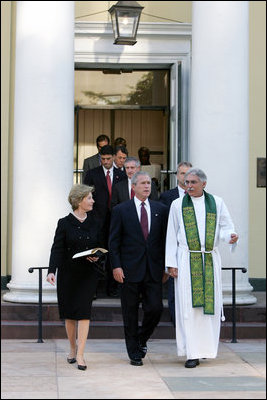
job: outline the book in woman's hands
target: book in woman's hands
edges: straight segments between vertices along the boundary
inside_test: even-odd
[[[100,257],[104,255],[104,254],[108,252],[109,251],[103,248],[95,248],[93,249],[92,249],[77,253],[72,257],[73,259],[75,258],[91,256],[94,257]]]

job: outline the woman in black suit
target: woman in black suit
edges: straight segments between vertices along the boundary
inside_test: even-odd
[[[72,364],[77,361],[79,370],[86,370],[86,365],[84,359],[84,350],[89,330],[89,325],[91,314],[91,308],[94,295],[96,291],[98,279],[98,273],[94,268],[94,263],[99,261],[97,257],[83,257],[72,259],[73,255],[78,252],[97,247],[103,247],[103,235],[101,226],[92,211],[94,202],[92,195],[93,188],[86,185],[77,184],[72,187],[68,199],[72,207],[73,212],[58,221],[53,244],[51,250],[47,280],[50,283],[54,285],[57,281],[57,289],[58,303],[60,318],[65,320],[66,333],[70,343],[70,351],[67,361]],[[77,346],[76,343],[76,329],[77,331]],[[57,280],[55,275],[57,269]]]

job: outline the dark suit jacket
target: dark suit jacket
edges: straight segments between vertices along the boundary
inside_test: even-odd
[[[130,200],[128,185],[128,177],[117,184],[114,188],[113,193],[112,191],[111,209],[118,204],[119,204],[125,201]],[[155,183],[152,180],[151,187],[151,193],[149,197],[150,200],[158,200],[158,194]]]
[[[95,201],[94,205],[94,209],[98,216],[104,221],[110,212],[108,204],[109,199],[109,195],[107,183],[102,165],[98,167],[91,170],[88,170],[83,183],[90,186],[94,186],[95,189],[93,193],[93,197]],[[112,192],[115,185],[123,179],[125,179],[125,176],[123,172],[115,168],[113,169],[113,173]]]
[[[123,269],[125,278],[128,282],[141,282],[145,276],[147,265],[153,279],[158,282],[162,279],[165,263],[165,242],[168,213],[167,207],[157,201],[153,201],[149,200],[151,209],[151,225],[149,234],[146,241],[144,238],[134,201],[133,199],[115,206],[112,211],[109,240],[109,248],[111,264],[113,269],[119,267]]]
[[[98,153],[94,155],[85,159],[84,158],[83,169],[83,183],[87,172],[89,169],[93,169],[100,166],[100,160],[99,155]]]
[[[172,201],[178,198],[179,198],[179,191],[177,186],[176,188],[168,190],[168,191],[161,193],[159,200],[161,202],[167,206],[170,210],[170,208]]]

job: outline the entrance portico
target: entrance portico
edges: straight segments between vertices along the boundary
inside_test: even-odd
[[[23,27],[17,31],[16,88],[14,169],[13,246],[12,279],[9,285],[10,292],[5,295],[5,301],[24,302],[38,302],[38,277],[27,273],[27,266],[46,266],[57,219],[68,213],[67,204],[67,194],[72,182],[73,152],[73,46],[73,2],[64,3],[60,11],[62,25],[57,25],[54,31],[52,22],[50,28],[53,34],[53,39],[46,48],[47,31],[40,26],[38,46],[29,40],[22,41],[26,27],[23,23],[25,16],[30,15],[34,20],[34,8],[30,2],[18,2],[18,25]],[[218,164],[218,158],[208,158],[212,152],[206,153],[204,143],[212,143],[207,133],[212,131],[212,139],[216,143],[225,134],[233,140],[226,150],[227,160],[235,160],[237,147],[241,145],[244,150],[241,163],[235,164],[235,182],[240,173],[244,175],[244,166],[248,165],[247,145],[248,121],[244,118],[242,131],[245,135],[231,135],[229,130],[222,131],[214,129],[216,115],[223,114],[225,127],[231,126],[236,115],[228,112],[226,108],[213,111],[209,130],[206,124],[209,119],[200,113],[200,105],[205,95],[204,85],[208,85],[210,77],[206,73],[207,66],[213,69],[222,68],[220,58],[215,56],[211,58],[207,51],[208,46],[206,33],[216,41],[220,42],[221,36],[225,36],[225,30],[218,30],[218,24],[207,25],[206,14],[211,22],[217,18],[220,24],[218,8],[214,7],[208,8],[193,2],[193,47],[191,51],[191,24],[147,23],[139,24],[138,41],[135,46],[113,46],[111,23],[75,23],[75,65],[87,68],[100,67],[113,68],[126,65],[136,65],[147,68],[160,66],[170,68],[171,72],[170,115],[170,170],[175,170],[178,162],[178,146],[181,150],[181,159],[185,159],[202,168],[207,173],[209,180],[208,188],[214,193],[222,196],[229,207],[238,231],[242,233],[240,248],[234,257],[234,264],[248,267],[247,245],[248,239],[248,196],[245,192],[235,197],[229,196],[227,186],[229,181],[220,188],[215,183],[233,175],[233,165],[226,163],[223,158],[219,160],[218,175],[213,176],[213,165]],[[232,51],[233,39],[230,27],[235,26],[235,39],[243,37],[242,48],[248,48],[248,38],[244,32],[248,29],[245,2],[240,2],[244,10],[242,24],[236,21],[238,2],[229,2],[226,21],[229,26],[229,38],[223,42],[224,46],[222,50],[233,58],[242,58],[239,62],[243,73],[242,77],[231,78],[238,89],[248,84],[247,72],[241,64],[245,61],[241,54]],[[43,119],[42,127],[53,115],[50,93],[58,99],[61,116],[57,114],[58,121],[65,121],[64,129],[54,122],[46,129],[41,129],[37,132],[31,129],[21,131],[21,126],[26,127],[30,117],[26,110],[34,108],[36,101],[34,94],[37,89],[46,88],[48,96],[42,96],[43,105],[34,116],[37,127]],[[44,59],[50,57],[51,63],[42,65],[43,73],[36,69],[33,73],[39,71],[35,79],[31,76],[31,86],[28,80],[27,88],[21,85],[28,73],[29,64],[20,55],[26,51],[38,57],[37,50]],[[241,276],[237,276],[237,304],[253,304],[257,300],[249,294],[252,289],[248,282],[248,274]],[[43,303],[56,302],[56,294],[54,288],[44,284]],[[38,234],[38,257],[33,257],[32,237],[21,247],[21,238],[28,237],[29,229],[33,232],[34,240]],[[32,214],[26,219],[20,217],[21,204],[25,205],[30,193],[32,200]],[[178,127],[178,67],[181,63],[181,123]],[[223,275],[224,281],[225,302],[228,304],[231,289],[230,274]],[[242,100],[243,108],[238,111],[240,116],[246,108],[246,100],[242,91],[237,90],[236,104]],[[218,95],[225,90],[219,80],[210,82]],[[191,52],[193,57],[192,72],[191,110],[189,114]],[[27,157],[32,167],[30,176],[28,167],[22,168],[20,160]],[[47,79],[41,79],[53,65],[56,73]],[[224,72],[234,64],[228,55],[227,62],[224,66]],[[38,218],[38,198],[45,218]],[[31,192],[41,187],[41,200]],[[225,261],[229,266],[233,261],[225,251]],[[60,82],[67,84],[65,89],[59,88]],[[31,186],[25,186],[24,181],[26,177]],[[50,203],[57,204],[52,213]],[[64,36],[64,49],[59,45]],[[23,203],[17,204],[17,198],[24,199]],[[58,65],[65,65],[66,69],[57,68]],[[56,7],[58,2],[52,2],[51,7]],[[45,49],[50,52],[45,58]],[[27,92],[27,102],[23,101]],[[41,156],[49,153],[49,158]],[[228,18],[233,12],[233,19]],[[217,102],[209,105],[215,107]],[[38,31],[38,25],[33,28]],[[32,147],[35,142],[34,153]]]

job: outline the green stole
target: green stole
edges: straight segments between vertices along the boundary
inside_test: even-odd
[[[204,257],[204,269],[198,228],[193,203],[190,196],[186,194],[183,199],[182,204],[182,212],[187,242],[189,249],[193,251],[190,255],[191,286],[192,294],[192,301],[193,307],[204,307],[204,314],[209,314],[214,315],[214,275],[212,254],[206,252],[211,252],[213,249],[215,236],[216,222],[216,205],[214,197],[204,191],[206,214],[205,250]]]

